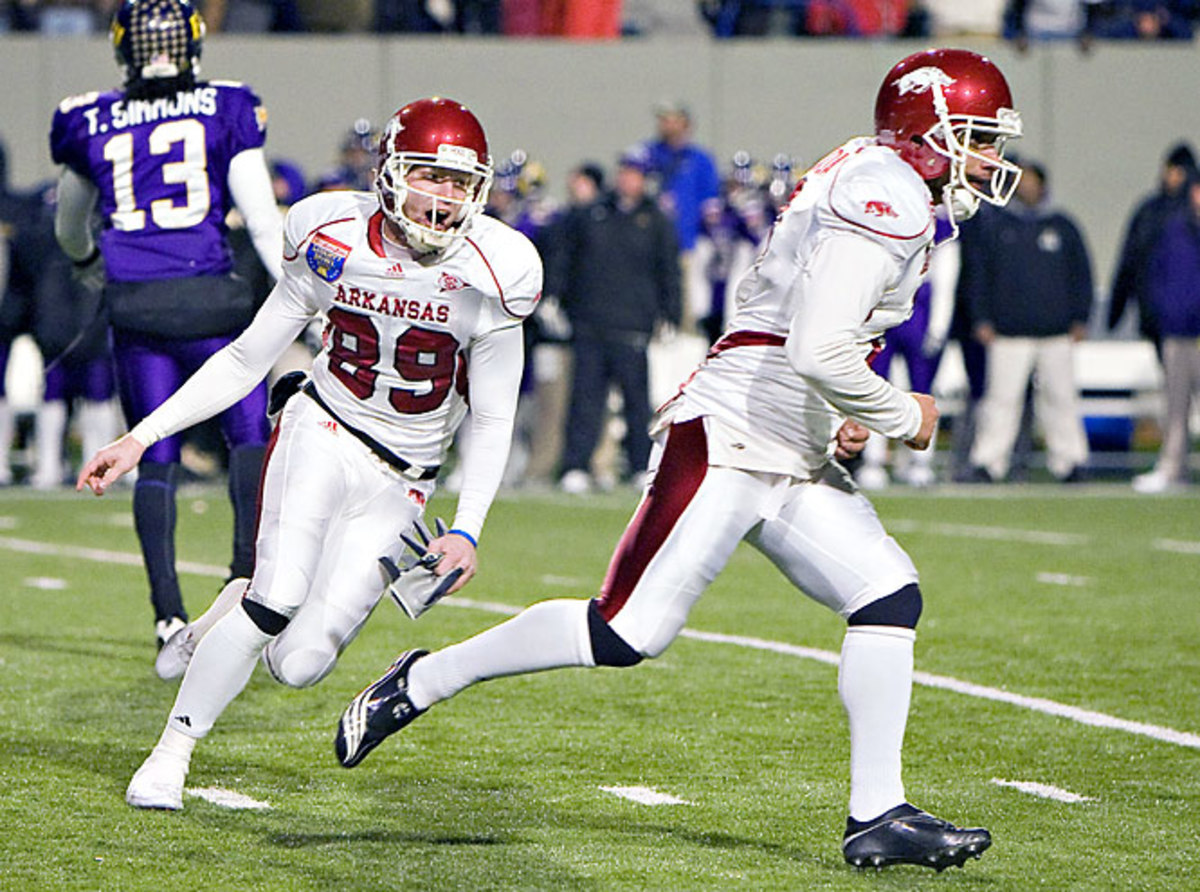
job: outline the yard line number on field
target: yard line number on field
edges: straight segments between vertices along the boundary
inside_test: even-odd
[[[1026,696],[945,676],[918,671],[914,673],[914,683],[1007,704],[1097,727],[1125,732],[1189,748],[1200,749],[1200,735],[1151,724],[1127,720],[1043,698]],[[136,566],[142,565],[141,555],[0,536],[0,548],[14,551]],[[708,632],[685,628],[680,636],[696,640],[761,650],[813,660],[836,666],[840,656],[832,652],[765,639]],[[507,615],[518,613],[522,608],[507,604],[481,601],[453,596],[443,600],[446,605]],[[179,562],[179,571],[220,578],[228,574],[224,566]],[[1056,544],[1074,544],[1074,539],[1064,534]],[[998,539],[1003,531],[987,528]],[[1051,534],[1038,534],[1046,536],[1042,541],[1050,541]],[[1021,530],[1007,533],[1025,535]],[[983,528],[971,527],[976,533]]]

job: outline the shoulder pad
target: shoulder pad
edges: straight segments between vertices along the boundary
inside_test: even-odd
[[[879,236],[896,239],[914,239],[926,236],[933,224],[932,200],[928,188],[915,172],[889,148],[860,150],[837,172],[829,194],[830,206],[837,217],[854,226]]]
[[[99,98],[100,93],[96,91],[86,93],[72,96],[63,99],[58,106],[58,111],[65,114],[76,108],[93,104]]]
[[[492,217],[480,216],[474,223],[466,240],[486,269],[486,273],[479,277],[472,277],[472,285],[487,296],[497,299],[504,314],[516,319],[524,319],[532,314],[541,296],[543,272],[541,258],[532,242],[520,232]]]

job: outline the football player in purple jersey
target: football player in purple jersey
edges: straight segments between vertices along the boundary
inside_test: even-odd
[[[110,35],[126,79],[123,88],[66,98],[54,114],[50,138],[51,155],[61,167],[55,234],[83,280],[102,287],[115,355],[119,393],[127,424],[134,425],[160,404],[209,357],[231,341],[252,319],[256,303],[248,284],[233,275],[225,219],[233,204],[241,212],[258,255],[275,280],[281,272],[282,218],[276,206],[263,152],[267,116],[258,95],[242,83],[198,80],[204,22],[190,0],[125,0],[114,16]],[[179,434],[160,440],[141,457],[132,508],[149,581],[159,647],[187,622],[175,566],[175,489],[179,471],[181,439]],[[228,448],[229,492],[235,513],[230,580],[251,575],[258,487],[268,429],[265,383],[261,382],[246,397],[228,408],[219,418]]]
[[[483,680],[563,667],[630,666],[660,655],[681,632],[691,609],[743,540],[765,555],[798,591],[837,613],[846,622],[837,687],[850,721],[850,797],[842,850],[846,862],[863,867],[908,863],[940,870],[978,856],[992,844],[988,830],[955,826],[908,803],[903,782],[901,753],[913,683],[915,630],[924,605],[917,570],[838,461],[861,449],[864,428],[926,450],[936,430],[938,410],[931,394],[901,391],[868,367],[884,333],[910,317],[935,234],[934,202],[941,201],[954,219],[966,219],[985,201],[999,206],[1010,200],[1021,170],[1003,157],[1006,141],[1022,133],[1006,79],[991,61],[970,51],[946,49],[914,53],[891,68],[877,93],[874,135],[850,139],[808,170],[781,211],[751,271],[741,280],[726,332],[654,420],[655,443],[645,492],[619,543],[596,598],[545,600],[479,635],[434,652],[408,650],[346,707],[335,733],[335,752],[344,767],[355,767],[381,742],[438,703]]]

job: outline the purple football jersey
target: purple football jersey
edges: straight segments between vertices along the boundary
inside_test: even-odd
[[[264,145],[267,115],[256,93],[240,83],[202,82],[171,97],[148,100],[129,100],[121,90],[65,98],[54,114],[50,139],[52,158],[95,184],[99,190],[98,211],[104,226],[99,239],[110,281],[130,281],[226,274],[232,265],[224,221],[230,205],[227,181],[230,162],[240,152]]]

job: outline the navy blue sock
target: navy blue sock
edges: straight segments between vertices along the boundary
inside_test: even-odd
[[[230,578],[244,577],[248,578],[253,574],[258,514],[258,498],[265,447],[260,445],[244,445],[233,448],[229,454],[228,489],[234,516],[233,557],[230,569]]]
[[[187,619],[176,573],[174,540],[176,521],[175,489],[179,465],[175,464],[143,463],[139,467],[133,495],[133,510],[136,530],[140,543],[150,587],[150,596],[157,621],[177,616]]]

